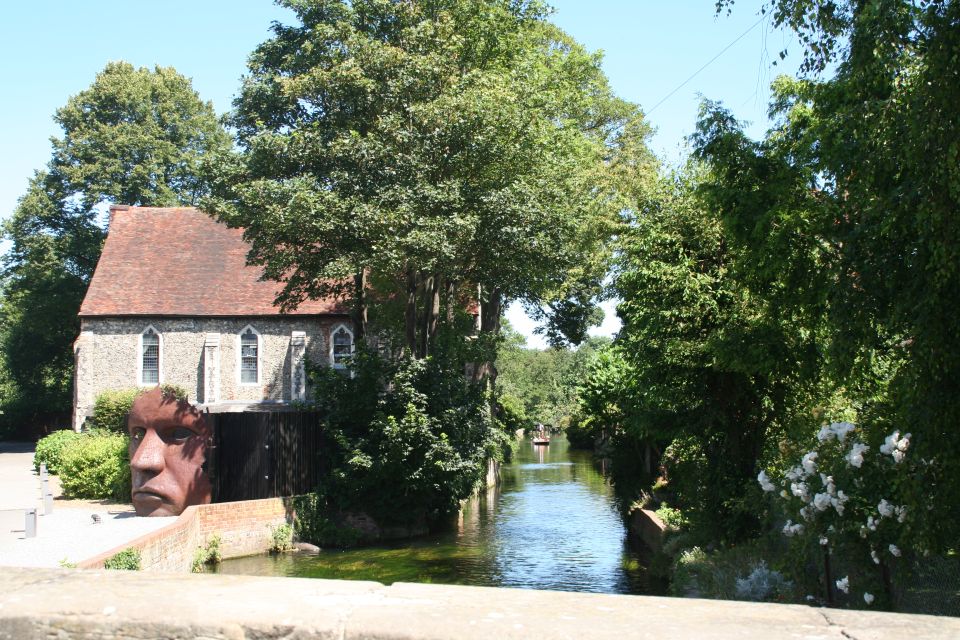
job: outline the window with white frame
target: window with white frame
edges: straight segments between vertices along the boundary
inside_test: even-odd
[[[141,343],[139,368],[140,372],[139,379],[139,384],[146,385],[159,384],[160,380],[160,334],[151,326],[146,329],[140,336]]]
[[[333,330],[331,336],[330,361],[332,366],[336,369],[345,369],[349,360],[353,353],[353,333],[344,325],[340,325]]]
[[[240,384],[257,384],[259,381],[259,348],[260,336],[251,326],[247,326],[241,333],[239,339],[239,362]]]

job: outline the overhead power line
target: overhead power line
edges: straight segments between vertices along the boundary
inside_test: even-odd
[[[763,14],[757,21],[703,65],[687,78],[656,104],[646,113],[649,115],[688,83],[706,68],[720,57],[755,28],[767,17]]]

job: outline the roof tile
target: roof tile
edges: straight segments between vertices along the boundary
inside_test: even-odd
[[[262,268],[245,265],[249,246],[242,238],[243,229],[232,229],[194,208],[112,207],[108,235],[99,261],[79,313],[80,316],[255,316],[280,315],[274,301],[281,288],[279,283],[262,279]],[[342,302],[333,299],[305,300],[291,315],[344,314],[347,310]]]

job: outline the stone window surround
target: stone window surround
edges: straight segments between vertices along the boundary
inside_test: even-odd
[[[338,365],[335,361],[334,353],[335,343],[334,336],[342,329],[350,336],[350,353],[353,354],[355,349],[354,334],[351,328],[346,323],[339,323],[331,327],[329,335],[329,362],[331,367],[335,369],[346,369],[345,365]]]
[[[163,338],[163,334],[159,331],[151,324],[145,327],[138,335],[137,364],[136,369],[137,373],[136,378],[136,386],[143,387],[150,387],[164,383],[163,352],[164,352]],[[152,331],[158,338],[158,382],[143,382],[143,339],[144,335]]]
[[[262,351],[263,341],[260,332],[251,324],[247,324],[236,334],[236,372],[237,384],[242,387],[252,387],[259,386],[261,382],[263,368],[262,357]],[[257,377],[255,381],[251,382],[243,382],[242,377],[242,336],[249,331],[253,333],[257,340]]]

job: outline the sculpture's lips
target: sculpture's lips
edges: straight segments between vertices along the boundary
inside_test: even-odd
[[[166,502],[167,500],[164,495],[148,489],[140,489],[132,492],[132,499],[136,501],[145,502]]]

